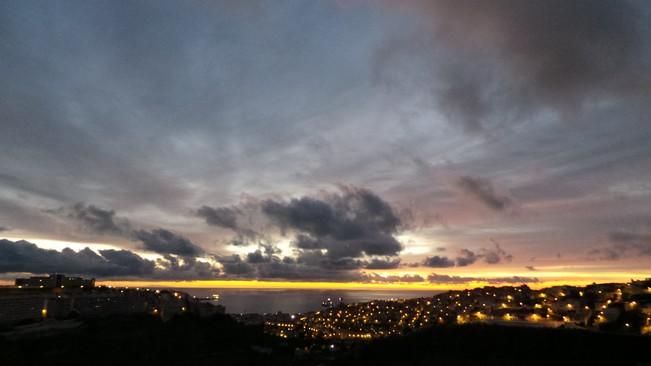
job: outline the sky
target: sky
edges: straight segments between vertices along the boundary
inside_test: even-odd
[[[499,0],[487,2],[441,0],[259,1],[26,1],[0,3],[0,277],[8,280],[19,275],[59,272],[95,277],[104,281],[190,282],[209,286],[445,288],[473,284],[515,284],[586,283],[651,277],[651,6],[645,1],[607,0]]]

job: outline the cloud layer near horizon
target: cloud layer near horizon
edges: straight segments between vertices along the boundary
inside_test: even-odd
[[[39,274],[58,273],[74,274],[104,278],[137,278],[183,280],[214,278],[219,274],[219,270],[206,263],[199,262],[191,258],[187,258],[179,263],[178,257],[168,256],[155,261],[146,259],[131,251],[107,249],[96,252],[88,248],[77,251],[67,248],[61,251],[41,249],[34,244],[26,241],[13,242],[2,238],[0,242],[0,273],[35,273]]]

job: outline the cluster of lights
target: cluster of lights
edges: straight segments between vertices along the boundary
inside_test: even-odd
[[[453,291],[428,298],[405,300],[378,300],[366,303],[343,305],[316,312],[305,314],[301,317],[291,316],[291,320],[264,323],[268,333],[279,335],[284,338],[291,336],[302,336],[310,338],[337,339],[369,339],[403,333],[406,329],[416,329],[446,323],[465,324],[475,322],[505,322],[521,324],[528,322],[557,326],[564,323],[583,327],[612,321],[606,310],[620,306],[629,310],[642,310],[640,302],[631,299],[631,293],[648,292],[647,287],[639,288],[627,283],[627,288],[610,289],[608,286],[579,288],[567,286],[540,290],[532,290],[525,286],[519,287],[489,287],[460,291]],[[651,316],[641,332],[651,333]],[[624,328],[632,328],[633,324],[625,323]]]
[[[155,290],[136,288],[129,291],[129,287],[119,288],[115,288],[115,289],[111,286],[106,286],[104,287],[122,295],[126,295],[124,294],[130,292],[141,293],[139,292],[146,293],[153,292],[158,298],[162,294],[161,290]],[[186,296],[188,296],[178,292],[174,292],[170,295],[172,295],[175,301],[180,302],[178,309],[182,312],[187,312],[188,309],[183,301]],[[40,309],[40,314],[43,319],[48,318],[48,309],[47,304]],[[158,307],[153,307],[148,311],[153,315],[158,315],[162,313],[162,310]],[[96,301],[99,302],[103,302],[105,300],[107,302],[116,301],[111,296],[104,298],[97,298]],[[57,295],[56,298],[61,300],[62,296],[61,295]],[[100,308],[102,305],[95,305],[95,308]],[[16,286],[20,289],[25,288],[22,286]],[[100,291],[103,287],[99,287]],[[65,286],[61,286],[62,288]]]

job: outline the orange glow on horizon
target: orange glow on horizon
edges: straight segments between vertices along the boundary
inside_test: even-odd
[[[346,282],[324,281],[240,280],[228,280],[224,279],[180,281],[168,280],[135,280],[113,279],[99,279],[96,285],[108,285],[117,287],[184,288],[246,289],[277,290],[287,289],[292,290],[371,290],[404,291],[435,291],[460,290],[486,286],[517,286],[523,283],[491,283],[486,280],[480,281],[469,281],[457,283],[430,283],[426,281],[418,282]],[[630,272],[594,272],[590,271],[560,272],[555,271],[526,273],[520,272],[504,272],[493,271],[472,273],[462,272],[436,272],[441,275],[457,276],[461,278],[480,278],[484,279],[513,277],[514,276],[539,278],[539,282],[525,283],[530,287],[534,289],[563,285],[583,286],[594,283],[604,283],[611,282],[624,283],[634,279],[642,279],[651,278],[651,272],[640,271]],[[382,276],[395,275],[418,274],[425,278],[433,271],[412,271],[406,272],[390,271],[377,273]],[[14,281],[9,279],[0,279],[0,286],[14,286]]]
[[[407,291],[437,291],[460,290],[486,286],[517,286],[521,284],[500,283],[496,284],[483,281],[474,281],[455,284],[419,282],[413,283],[380,283],[358,282],[339,282],[285,281],[234,280],[206,280],[184,281],[140,281],[108,280],[106,281],[98,281],[98,285],[108,285],[120,287],[151,287],[174,288],[199,288],[280,290],[284,289],[293,290],[384,290]],[[618,282],[627,282],[632,279],[641,279],[651,277],[651,275],[644,276],[612,277],[606,279],[598,278],[590,279],[586,278],[558,279],[548,280],[527,284],[530,288],[537,289],[548,287],[564,285],[585,286],[593,283]]]

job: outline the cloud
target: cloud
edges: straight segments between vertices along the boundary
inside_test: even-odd
[[[512,260],[513,256],[502,249],[498,243],[492,239],[491,240],[496,246],[493,248],[480,248],[478,252],[467,249],[461,249],[458,253],[457,257],[453,259],[445,256],[432,256],[425,259],[422,264],[425,266],[435,268],[443,268],[456,266],[463,267],[471,265],[482,259],[487,264],[498,264],[504,262],[509,262]]]
[[[533,266],[525,266],[526,269],[530,271],[538,271],[536,270],[538,269]]]
[[[343,256],[345,257],[329,256],[326,252],[325,254],[319,250],[300,250],[296,259],[297,263],[305,265],[310,267],[319,268],[327,270],[338,270],[345,271],[361,269],[365,266],[366,262],[365,260],[353,257]]]
[[[0,232],[9,231],[10,231],[10,228],[6,227],[0,226]]]
[[[411,9],[424,20],[424,28],[429,31],[429,37],[422,36],[388,43],[378,51],[375,72],[378,78],[391,81],[391,68],[402,53],[429,52],[431,79],[424,81],[433,84],[432,91],[436,106],[452,121],[473,132],[482,131],[491,123],[510,122],[550,107],[559,112],[582,110],[583,105],[596,99],[646,98],[648,94],[649,66],[648,4],[643,1],[627,1],[607,0],[596,3],[590,1],[536,0],[532,1],[502,0],[479,4],[464,0],[386,0],[384,4]]]
[[[247,254],[247,262],[252,264],[269,262],[272,258],[272,256],[263,254],[261,250],[259,250],[259,249],[255,251]]]
[[[376,258],[371,259],[365,266],[366,269],[392,269],[400,267],[401,259],[399,258],[382,258],[384,259]]]
[[[430,256],[432,257],[428,257],[423,261],[423,265],[434,268],[440,268],[453,267],[455,264],[455,262],[446,257],[440,256]]]
[[[212,279],[216,278],[220,275],[221,271],[210,263],[201,261],[194,257],[181,256],[175,255],[167,254],[156,260],[157,265],[166,269],[157,274],[157,278],[182,279]]]
[[[499,284],[501,283],[512,284],[535,283],[540,281],[537,278],[531,277],[522,277],[518,276],[490,278],[476,277],[450,276],[450,275],[432,273],[426,278],[430,283],[443,284],[460,284],[472,282],[487,282],[491,284]]]
[[[609,246],[604,247],[591,250],[587,253],[589,258],[595,258],[601,260],[618,260],[625,257],[634,256],[651,256],[651,234],[632,231],[621,231],[615,231],[608,234]]]
[[[196,256],[202,254],[203,250],[194,244],[188,239],[164,229],[155,229],[150,231],[144,230],[137,230],[132,233],[134,238],[142,242],[144,248],[157,253],[166,254],[174,254],[187,257],[188,256]]]
[[[364,273],[359,270],[366,269],[388,269],[397,268],[400,264],[400,258],[383,257],[373,258],[369,260],[349,258],[332,259],[319,252],[308,251],[299,253],[298,258],[286,257],[279,257],[276,249],[269,247],[258,249],[247,254],[244,259],[237,255],[218,257],[218,261],[222,264],[224,275],[229,278],[247,278],[263,280],[268,279],[299,280],[360,281],[365,281]]]
[[[490,237],[490,241],[494,244],[494,248],[489,249],[483,248],[480,251],[480,255],[484,260],[488,264],[496,264],[504,262],[512,262],[513,256],[502,249],[500,245],[497,241]]]
[[[258,237],[263,237],[250,226],[255,220],[241,215],[245,212],[266,221],[265,228],[270,234],[288,238],[296,258],[286,257],[281,259],[275,255],[281,252],[272,245],[258,241],[259,249],[247,254],[245,260],[239,257],[227,257],[224,266],[224,273],[235,275],[239,274],[259,278],[286,276],[291,279],[304,277],[310,279],[316,276],[337,280],[358,278],[360,269],[386,269],[397,268],[400,264],[399,254],[403,247],[394,236],[403,228],[400,217],[389,204],[371,191],[360,188],[341,186],[339,192],[329,193],[324,192],[319,196],[304,196],[288,200],[268,199],[245,203],[243,208],[235,207],[210,208],[204,205],[196,212],[211,225],[228,228],[237,232],[255,232]],[[246,240],[247,245],[253,244]]]
[[[291,281],[295,280],[306,281],[360,281],[362,277],[358,270],[362,265],[358,263],[350,263],[352,260],[343,260],[339,263],[328,262],[322,265],[318,264],[318,257],[311,260],[304,258],[295,259],[288,257],[266,256],[257,250],[249,254],[246,261],[237,255],[219,257],[218,261],[222,264],[223,278],[239,278],[265,280],[281,279]]]
[[[279,260],[274,260],[257,266],[257,278],[262,279],[275,279],[307,281],[332,281],[336,282],[361,281],[361,273],[356,270],[346,270],[341,267],[335,268],[328,268],[315,266],[300,262],[290,263]]]
[[[457,276],[453,276],[441,274],[431,273],[433,274],[428,275],[427,279],[430,283],[434,283],[453,284],[465,283],[480,280],[477,278],[465,277]]]
[[[588,252],[588,258],[592,259],[607,260],[607,261],[620,259],[625,253],[627,249],[618,247],[605,247],[607,248],[593,249]]]
[[[135,275],[140,274],[139,270],[124,266],[119,263],[113,263],[87,248],[77,252],[67,248],[62,251],[39,249],[35,244],[24,241],[13,242],[8,240],[0,240],[0,272],[30,272],[34,273],[65,272],[79,274],[88,274],[97,276],[116,275]]]
[[[463,192],[476,199],[489,208],[496,211],[503,211],[512,206],[512,200],[508,197],[497,194],[491,182],[481,177],[461,176],[457,181],[457,185]]]
[[[255,267],[252,265],[242,260],[239,255],[233,254],[232,256],[222,257],[218,259],[223,268],[224,273],[228,275],[244,276],[255,273]]]
[[[244,227],[238,223],[238,218],[242,217],[244,214],[243,210],[237,207],[217,207],[215,208],[204,205],[198,209],[196,213],[200,217],[204,218],[206,223],[213,226],[229,229],[236,232],[237,236],[231,240],[231,244],[236,245],[250,245],[252,240],[260,239],[260,234],[250,228]]]
[[[609,234],[609,238],[610,242],[639,248],[640,249],[651,249],[651,234],[644,233],[640,233],[624,231],[617,231]]]
[[[214,256],[224,272],[220,275],[229,278],[263,278],[316,279],[320,276],[334,280],[358,279],[360,269],[386,269],[397,268],[400,264],[399,253],[403,246],[393,236],[400,231],[401,220],[390,205],[368,190],[342,186],[338,192],[315,197],[306,196],[289,200],[253,200],[238,206],[214,208],[202,205],[195,213],[210,225],[235,231],[245,245],[253,245],[252,238],[260,239],[264,236],[252,228],[254,221],[249,215],[256,215],[265,220],[267,229],[276,231],[278,235],[291,236],[290,242],[296,258],[277,256],[281,250],[264,240],[257,240],[258,249],[243,256]],[[77,204],[71,208],[55,210],[82,224],[84,228],[100,234],[109,233],[122,236],[140,242],[143,249],[164,255],[155,263],[178,276],[184,272],[190,277],[203,274],[211,278],[216,275],[211,266],[197,260],[196,257],[205,254],[204,250],[185,237],[162,228],[149,230],[136,228],[126,219],[118,217],[114,211],[100,208],[93,205]]]
[[[115,217],[115,211],[105,209],[92,205],[87,205],[80,202],[67,209],[60,209],[59,211],[67,212],[67,216],[74,219],[80,223],[84,229],[88,230],[94,233],[103,234],[108,234],[123,235],[131,230],[128,220]]]
[[[205,219],[208,224],[225,228],[236,230],[238,229],[237,221],[237,217],[240,212],[236,208],[222,207],[216,208],[212,208],[207,206],[203,206],[197,210],[197,214]]]
[[[121,268],[128,269],[126,275],[144,276],[153,275],[155,271],[155,264],[153,261],[147,260],[128,250],[116,250],[108,249],[100,251],[101,256],[109,262],[117,265]]]
[[[80,223],[84,229],[99,234],[113,234],[141,242],[143,248],[160,254],[170,254],[179,255],[185,257],[191,257],[200,255],[204,253],[203,249],[193,243],[188,239],[180,235],[161,228],[151,230],[135,229],[128,219],[116,216],[115,211],[101,208],[93,205],[86,205],[82,203],[78,203],[69,208],[62,208],[54,210],[49,210],[50,213],[58,214],[62,214]]]
[[[379,283],[409,283],[424,282],[425,280],[423,277],[417,274],[393,275],[384,276],[372,273],[362,275],[362,282]]]
[[[14,242],[4,239],[0,241],[0,273],[9,273],[22,272],[38,274],[49,273],[61,273],[108,278],[141,278],[166,279],[189,279],[214,278],[219,274],[219,270],[206,263],[199,262],[193,259],[181,258],[170,255],[156,262],[141,257],[135,253],[127,250],[117,250],[109,249],[96,252],[88,248],[77,251],[67,248],[60,251],[43,249],[28,241],[18,241]]]
[[[456,265],[461,267],[470,265],[475,263],[480,257],[480,256],[476,254],[472,251],[467,249],[461,249],[459,255],[456,259]]]
[[[285,201],[266,200],[261,205],[262,212],[283,231],[288,230],[296,234],[294,244],[298,249],[313,251],[327,250],[327,256],[333,259],[356,258],[364,255],[373,256],[396,256],[402,249],[402,245],[392,236],[399,231],[401,221],[390,205],[369,190],[350,187],[341,187],[341,193],[333,193],[322,199],[306,196]]]

